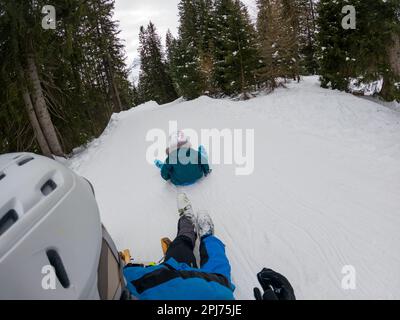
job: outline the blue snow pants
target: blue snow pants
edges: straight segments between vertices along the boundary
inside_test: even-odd
[[[201,238],[200,249],[200,268],[196,268],[196,261],[193,251],[193,245],[191,240],[184,236],[178,236],[172,243],[167,252],[165,262],[159,265],[150,267],[128,267],[124,269],[124,274],[128,284],[128,288],[132,294],[139,299],[148,300],[234,300],[233,292],[235,288],[231,281],[231,268],[225,252],[225,246],[219,239],[212,235]]]

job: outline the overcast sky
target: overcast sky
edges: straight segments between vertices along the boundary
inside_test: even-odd
[[[177,7],[179,0],[115,0],[115,19],[119,21],[121,32],[120,36],[124,43],[126,48],[127,58],[127,62],[129,67],[138,55],[137,51],[139,43],[138,35],[140,26],[143,25],[147,25],[150,20],[155,24],[158,31],[163,40],[168,29],[175,35],[177,35],[178,19],[178,11]],[[255,0],[244,0],[242,1],[250,7],[249,11],[254,14],[255,10]]]

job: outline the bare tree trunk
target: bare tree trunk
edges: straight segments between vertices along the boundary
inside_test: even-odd
[[[310,0],[309,3],[310,3],[310,7],[312,19],[313,26],[314,32],[316,29],[316,19],[315,6],[313,0]]]
[[[120,98],[118,89],[116,84],[113,70],[111,62],[111,58],[110,54],[104,54],[103,57],[103,65],[107,80],[110,93],[111,93],[114,112],[121,112],[122,110],[122,104]],[[105,49],[101,41],[102,40],[99,40],[99,48],[104,51]],[[102,36],[98,26],[97,28],[98,36],[99,38],[103,37]]]
[[[43,133],[39,123],[36,116],[35,112],[30,95],[25,83],[25,77],[23,73],[22,68],[19,69],[20,87],[21,93],[23,98],[30,122],[34,132],[35,137],[42,152],[44,156],[51,157],[52,155],[51,150]]]
[[[241,83],[241,91],[247,99],[246,89],[245,91],[246,84],[245,86],[245,80],[243,64],[243,59],[241,47],[239,39],[237,39],[237,42],[239,50],[240,59]]]
[[[106,45],[103,40],[103,27],[102,22],[96,18],[97,24],[98,46],[103,53],[103,66],[105,71],[109,89],[110,93],[111,93],[114,112],[122,112],[122,105],[119,94],[119,91],[116,84],[113,70],[112,65],[112,61],[111,57],[109,53],[105,53],[108,49]],[[93,3],[93,9],[98,10],[100,9],[99,1]]]
[[[387,53],[389,57],[390,70],[391,70],[395,77],[400,77],[400,36],[393,34],[392,37],[392,41],[391,46],[387,49]],[[395,99],[395,80],[390,76],[384,75],[383,87],[380,94],[387,100],[391,100]]]
[[[118,89],[116,84],[112,66],[111,63],[111,58],[109,54],[106,54],[108,55],[104,58],[104,62],[110,90],[111,91],[114,108],[115,112],[121,112],[122,110],[122,104],[120,98]]]
[[[62,148],[58,138],[48,110],[46,104],[42,89],[35,61],[33,55],[29,54],[27,57],[28,72],[28,76],[30,80],[32,88],[32,95],[34,99],[33,104],[37,119],[51,151],[55,155],[60,156],[64,156]]]
[[[389,59],[391,67],[391,69],[394,73],[395,75],[400,77],[400,35],[394,34],[392,36],[393,43],[391,47],[390,47],[388,51],[389,55]]]

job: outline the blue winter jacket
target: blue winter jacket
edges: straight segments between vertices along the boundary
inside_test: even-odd
[[[184,185],[189,185],[194,183],[201,178],[209,173],[210,170],[207,158],[199,151],[189,148],[183,147],[178,149],[171,152],[165,162],[161,169],[161,174],[162,178],[168,181],[169,179],[175,185],[181,186]]]
[[[179,263],[172,258],[160,265],[148,267],[128,267],[124,269],[124,275],[127,281],[127,285],[132,295],[141,300],[234,300],[233,292],[235,288],[231,281],[230,274],[231,270],[228,259],[226,258],[224,246],[220,240],[213,236],[210,236],[204,239],[208,256],[208,260],[200,269],[190,267],[184,263]]]

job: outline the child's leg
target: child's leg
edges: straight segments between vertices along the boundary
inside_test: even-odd
[[[228,259],[225,252],[225,246],[219,239],[212,235],[203,238],[200,245],[201,271],[211,273],[215,273],[224,275],[231,283],[231,267]]]
[[[196,259],[193,252],[197,236],[195,230],[192,220],[190,218],[183,216],[178,223],[178,233],[176,238],[171,244],[168,249],[166,254],[165,261],[173,257],[177,262],[181,263],[185,263],[192,267],[197,268]]]

